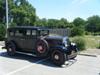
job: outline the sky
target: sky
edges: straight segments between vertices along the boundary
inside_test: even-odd
[[[36,7],[36,13],[38,17],[39,15],[39,18],[56,19],[66,18],[68,21],[72,21],[76,18],[79,17],[85,19],[85,20],[89,17],[95,15],[100,15],[100,0],[28,0],[30,4],[31,3],[34,7],[35,9]]]

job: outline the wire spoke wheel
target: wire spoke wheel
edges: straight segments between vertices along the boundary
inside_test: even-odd
[[[36,50],[35,51],[37,56],[42,57],[47,55],[48,53],[49,47],[47,41],[43,39],[39,39],[36,44]]]
[[[65,63],[66,59],[66,54],[65,53],[60,51],[61,50],[54,50],[51,55],[51,59],[55,65],[60,66]]]

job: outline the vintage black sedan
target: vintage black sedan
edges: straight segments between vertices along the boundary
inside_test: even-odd
[[[5,47],[7,50],[8,55],[14,55],[18,52],[30,54],[35,55],[37,57],[50,57],[50,58],[54,64],[58,65],[59,66],[65,63],[66,60],[73,59],[77,56],[77,51],[78,51],[75,43],[71,43],[68,37],[66,36],[67,37],[60,36],[50,35],[49,30],[49,29],[39,27],[27,26],[16,26],[18,27],[14,27],[8,28],[7,33],[7,37],[5,41]]]

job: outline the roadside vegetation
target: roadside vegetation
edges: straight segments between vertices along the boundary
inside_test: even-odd
[[[47,18],[40,19],[39,16],[36,15],[36,9],[26,0],[8,0],[9,6],[9,24],[10,28],[12,26],[38,26],[52,28],[70,28],[71,32],[71,35],[70,36],[72,41],[76,42],[80,47],[79,48],[83,50],[89,48],[100,48],[100,16],[98,15],[94,15],[89,17],[85,20],[79,17],[75,18],[72,22],[70,22],[66,19],[64,18],[58,19],[60,20],[56,19],[45,19]],[[5,0],[0,0],[0,40],[4,40],[6,29],[5,16]]]
[[[72,37],[69,39],[77,44],[78,43],[79,47],[80,51],[81,50],[90,49],[100,49],[100,36],[95,36],[89,35],[86,35],[82,36],[78,36]],[[81,45],[82,47],[81,49],[80,47]],[[77,41],[78,41],[78,42],[77,42]]]

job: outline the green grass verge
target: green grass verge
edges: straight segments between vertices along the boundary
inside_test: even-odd
[[[81,36],[71,37],[70,39],[71,41],[75,39],[76,37],[80,37],[84,39],[86,42],[86,49],[90,49],[88,48],[93,49],[95,49],[99,47],[100,41],[100,36],[97,36],[87,35],[85,36]]]

